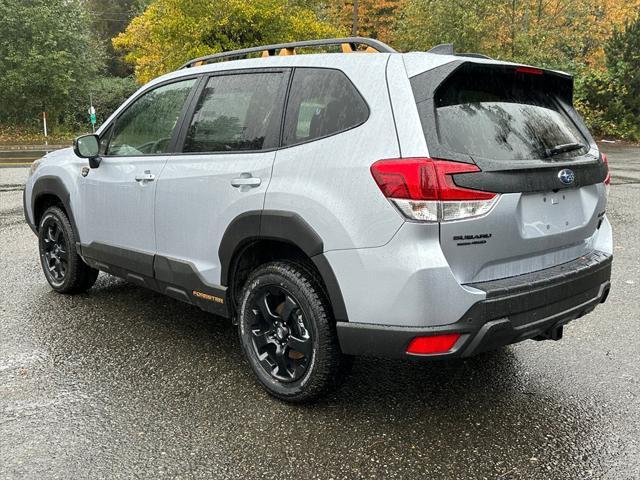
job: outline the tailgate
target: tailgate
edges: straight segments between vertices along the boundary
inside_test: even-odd
[[[462,283],[478,282],[519,275],[570,261],[593,250],[593,243],[606,208],[605,181],[607,169],[592,138],[572,105],[572,78],[564,74],[527,67],[483,61],[459,60],[422,73],[411,80],[431,158],[476,164],[482,171],[453,175],[453,182],[460,187],[501,194],[493,209],[483,216],[455,221],[442,222],[440,228],[442,249],[458,281]]]

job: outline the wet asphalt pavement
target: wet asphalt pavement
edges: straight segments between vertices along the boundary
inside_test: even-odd
[[[614,175],[608,212],[615,230],[615,255],[611,294],[606,304],[568,326],[561,342],[527,342],[468,360],[420,364],[359,358],[343,388],[313,406],[289,406],[269,397],[257,386],[241,355],[235,329],[231,324],[191,307],[103,274],[89,294],[72,297],[52,293],[39,268],[36,239],[24,222],[20,196],[27,169],[0,169],[0,479],[161,478],[266,478],[270,479],[361,478],[640,479],[640,148],[605,145]]]

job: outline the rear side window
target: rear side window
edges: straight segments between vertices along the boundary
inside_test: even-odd
[[[345,74],[338,70],[306,68],[297,68],[294,73],[286,111],[283,144],[287,146],[309,141],[338,133],[358,126],[366,121],[369,113],[367,104]]]
[[[255,151],[275,146],[266,144],[265,140],[274,127],[278,130],[281,116],[284,81],[285,75],[278,72],[271,73],[248,73],[231,75],[215,76],[209,79],[204,91],[198,102],[187,133],[183,151],[190,152]]]
[[[438,137],[442,146],[454,152],[496,160],[566,159],[585,154],[588,150],[587,141],[560,105],[553,85],[541,71],[518,72],[513,68],[492,68],[466,65],[457,70],[437,88],[434,97]]]

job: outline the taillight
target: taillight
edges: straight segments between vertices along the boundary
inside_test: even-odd
[[[611,177],[609,169],[608,160],[605,154],[601,152],[601,156],[606,168],[606,176],[604,180],[605,188],[607,197],[608,197],[610,188],[611,181]]]
[[[456,333],[437,335],[416,337],[412,339],[406,351],[409,354],[421,355],[445,353],[449,352],[454,346],[462,334]]]
[[[483,215],[490,211],[500,196],[495,193],[469,189],[457,186],[452,179],[454,175],[481,171],[476,165],[428,158],[406,158],[404,159],[386,159],[375,162],[371,167],[373,177],[384,195],[409,219],[419,221],[432,222],[458,220]]]

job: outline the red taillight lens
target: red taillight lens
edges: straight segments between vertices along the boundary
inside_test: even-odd
[[[608,160],[605,154],[601,153],[602,160],[606,167],[607,171],[607,173],[604,182],[606,186],[610,185],[611,181],[611,177],[609,169]]]
[[[481,171],[476,165],[428,158],[407,158],[405,159],[387,159],[376,162],[371,166],[371,173],[383,194],[397,206],[407,218],[420,221],[439,221],[460,219],[485,214],[493,205],[498,195],[494,193],[468,189],[457,186],[453,180],[454,175]]]
[[[412,339],[405,353],[421,355],[444,353],[449,352],[453,347],[462,334],[457,333],[448,334],[429,336],[423,336]]]
[[[406,159],[391,159],[376,161],[371,167],[371,172],[376,182],[385,196],[391,198],[422,200],[438,200],[438,185],[433,160],[426,158],[408,158]]]

